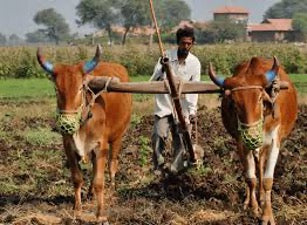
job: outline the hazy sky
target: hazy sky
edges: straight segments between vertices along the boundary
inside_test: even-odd
[[[58,12],[64,16],[70,27],[73,32],[78,32],[82,34],[87,33],[91,30],[90,26],[78,28],[75,22],[77,18],[75,14],[75,8],[80,0],[0,0],[0,33],[7,35],[14,33],[22,37],[26,33],[34,31],[39,27],[33,22],[33,18],[37,11],[52,7]],[[192,10],[192,19],[205,21],[206,20],[211,20],[213,16],[212,14],[215,8],[225,5],[233,5],[245,7],[250,13],[250,22],[261,22],[263,14],[267,8],[280,0],[185,0],[190,6]]]

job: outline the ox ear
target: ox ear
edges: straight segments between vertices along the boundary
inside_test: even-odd
[[[212,64],[210,61],[209,66],[209,76],[212,81],[218,86],[221,87],[225,86],[224,85],[225,78],[217,77],[213,69]]]
[[[37,51],[37,59],[41,67],[49,74],[53,76],[54,74],[53,70],[53,66],[50,62],[45,60],[45,58],[42,54],[42,52],[41,48],[38,48]]]
[[[266,79],[269,85],[270,83],[271,85],[271,82],[276,78],[274,77],[278,76],[279,66],[279,62],[277,58],[277,57],[274,56],[273,59],[273,64],[271,69],[265,73]]]
[[[102,52],[102,49],[100,45],[97,45],[96,52],[94,58],[92,60],[88,61],[84,64],[83,69],[84,74],[88,74],[89,73],[93,70],[94,70],[98,63],[99,63]]]

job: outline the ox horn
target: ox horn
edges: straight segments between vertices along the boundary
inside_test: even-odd
[[[97,45],[96,52],[94,58],[92,60],[88,61],[84,64],[83,70],[85,74],[90,73],[97,65],[99,63],[102,52],[102,49],[100,45]]]
[[[224,86],[224,80],[226,79],[219,77],[217,77],[213,69],[212,64],[210,61],[209,66],[209,76],[210,78],[217,86],[222,87]]]
[[[37,51],[37,59],[39,63],[44,70],[51,75],[53,75],[53,64],[48,61],[47,62],[42,54],[42,52],[41,48],[38,48]]]
[[[279,62],[276,56],[274,56],[273,59],[273,64],[271,69],[265,73],[266,79],[269,84],[273,81],[278,74],[279,68]]]

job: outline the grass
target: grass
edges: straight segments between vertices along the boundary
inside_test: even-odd
[[[1,85],[0,94],[0,99],[30,99],[35,98],[50,97],[55,95],[54,93],[53,86],[52,82],[47,79],[38,79],[32,78],[34,79],[12,79],[0,80],[0,87]]]
[[[55,142],[55,140],[59,140],[60,139],[60,135],[58,133],[52,132],[50,128],[49,127],[47,128],[29,129],[28,129],[24,131],[22,136],[26,139],[26,142],[32,145],[40,146],[41,147],[47,145],[49,145]]]
[[[32,79],[12,79],[0,80],[0,100],[27,100],[31,99],[34,100],[38,99],[54,97],[55,95],[52,82],[47,79],[40,79],[34,78]],[[293,81],[297,88],[300,93],[307,93],[307,74],[291,74],[290,77],[292,81]],[[139,101],[145,101],[152,97],[148,94],[134,94],[134,100]],[[131,77],[131,81],[135,82],[148,81],[150,76],[146,75],[144,76],[135,76]],[[209,81],[209,77],[207,75],[203,75],[201,79],[203,81]]]

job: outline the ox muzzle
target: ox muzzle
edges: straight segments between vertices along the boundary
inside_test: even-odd
[[[252,124],[248,124],[242,123],[237,117],[238,125],[238,130],[240,134],[241,139],[243,142],[245,147],[250,150],[254,150],[262,146],[263,142],[263,120],[261,116],[261,119]]]
[[[82,119],[82,107],[80,107],[80,109],[75,112],[71,113],[66,113],[59,110],[57,110],[56,115],[56,130],[60,133],[64,135],[72,135],[78,131],[81,125]]]

